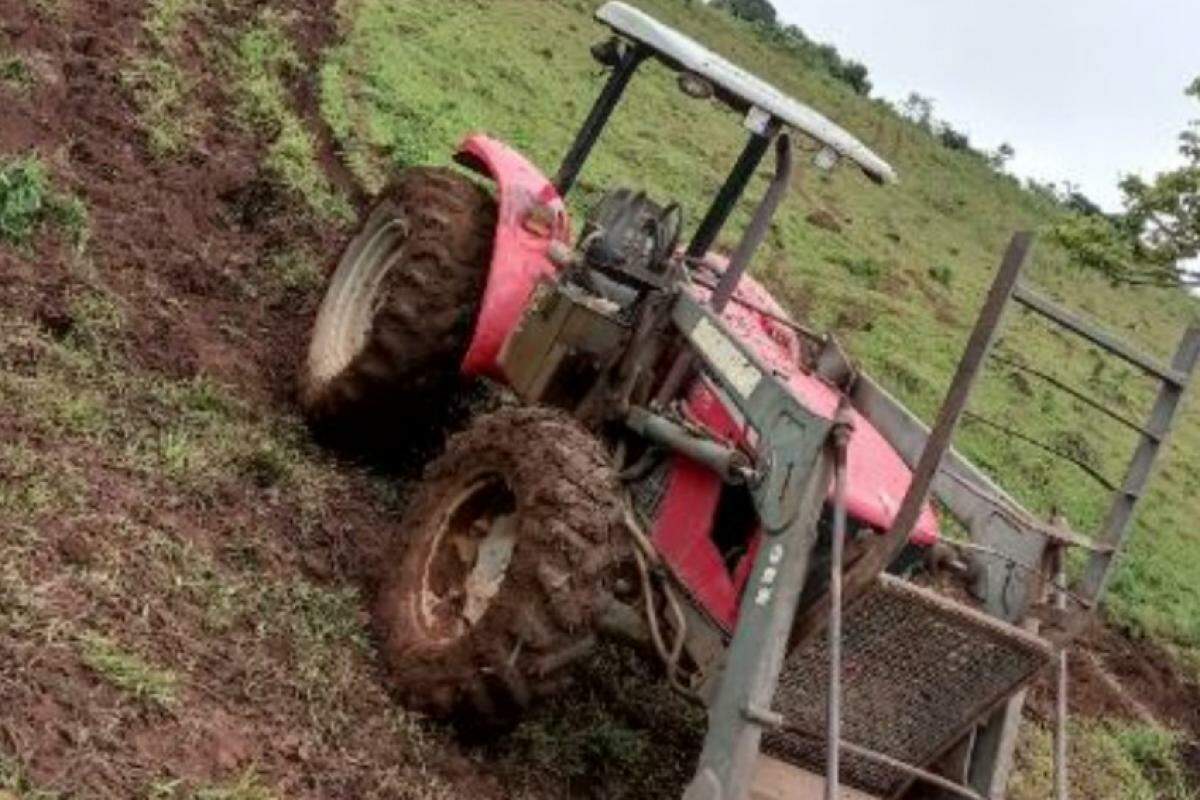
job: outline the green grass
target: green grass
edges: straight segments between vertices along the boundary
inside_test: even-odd
[[[90,733],[103,738],[108,713],[172,718],[181,706],[269,708],[286,717],[305,744],[329,752],[365,729],[395,745],[395,762],[370,766],[393,797],[455,797],[438,773],[447,735],[391,705],[381,685],[351,567],[339,566],[329,581],[304,578],[310,554],[344,557],[338,538],[359,521],[336,518],[332,504],[369,503],[392,512],[402,505],[404,488],[321,455],[299,420],[208,376],[179,381],[141,369],[127,350],[140,311],[95,282],[67,290],[65,334],[15,320],[0,326],[0,400],[22,438],[0,444],[0,636],[75,659],[119,691],[118,707],[99,709]],[[237,28],[212,30],[213,15],[194,0],[156,0],[145,7],[142,40],[125,73],[154,153],[182,157],[213,120],[194,93],[197,69],[212,69],[225,80],[232,118],[263,145],[263,172],[322,219],[341,221],[347,206],[320,169],[317,138],[291,92],[299,80],[318,79],[322,114],[340,154],[365,187],[377,190],[399,167],[447,162],[462,133],[483,129],[514,144],[552,173],[604,79],[586,49],[606,34],[587,19],[593,0],[506,0],[434,4],[405,0],[340,0],[337,40],[314,74],[298,53],[288,11],[246,10]],[[898,166],[903,183],[879,190],[847,168],[827,177],[804,168],[753,269],[799,316],[835,329],[874,374],[927,418],[935,411],[1008,235],[1015,227],[1042,227],[1058,213],[1052,206],[802,62],[759,41],[752,30],[710,9],[673,0],[639,0],[639,4],[774,80],[853,130]],[[616,656],[618,670],[592,664],[583,691],[552,702],[501,744],[465,752],[511,782],[512,797],[587,796],[600,784],[613,797],[675,796],[694,760],[699,715],[675,708],[662,681]],[[693,225],[743,144],[737,117],[681,96],[670,74],[649,64],[603,138],[571,203],[577,215],[610,186],[629,183],[684,204]],[[1200,549],[1191,526],[1200,515],[1200,431],[1193,403],[1141,516],[1134,546],[1115,581],[1108,612],[1119,623],[1174,645],[1186,663],[1200,664]],[[1152,729],[1080,722],[1076,730],[1078,796],[1183,799],[1172,736]],[[1085,457],[1116,476],[1131,439],[1074,402],[998,368],[980,388],[975,409]],[[1032,275],[1055,296],[1108,319],[1151,351],[1165,356],[1184,321],[1198,319],[1196,302],[1167,291],[1116,291],[1043,242]],[[1095,528],[1107,501],[1076,472],[980,426],[966,426],[959,445],[1042,514],[1057,503],[1079,529]],[[1039,363],[1134,416],[1144,412],[1151,392],[1133,373],[1015,313],[1000,350]],[[57,192],[42,161],[11,157],[0,164],[0,240],[20,251],[49,229],[87,237],[84,207]],[[320,291],[323,242],[274,242],[239,279],[251,303],[309,302]],[[240,769],[201,785],[165,772],[147,786],[146,797],[186,800],[265,800],[275,795],[264,777]],[[1048,738],[1033,728],[1016,800],[1046,797]],[[0,798],[48,800],[17,763],[0,760]],[[90,547],[55,564],[63,539],[96,531]],[[214,664],[235,663],[229,686],[203,686]],[[838,233],[805,222],[814,207],[830,212],[842,227]],[[166,632],[140,610],[151,602],[179,628]],[[746,220],[747,202],[726,234],[726,247]],[[750,186],[753,199],[766,187],[762,175]]]
[[[265,282],[281,294],[294,294],[303,295],[315,293],[322,287],[325,277],[319,266],[316,256],[303,248],[292,247],[270,254],[264,263]]]
[[[857,134],[898,168],[901,184],[877,189],[848,167],[828,175],[804,168],[752,269],[795,312],[837,333],[870,371],[926,419],[934,415],[1008,238],[1016,228],[1043,229],[1061,214],[1054,206],[968,154],[948,150],[923,130],[761,40],[752,29],[713,9],[671,0],[642,0],[641,7],[769,78]],[[436,7],[413,0],[365,0],[340,5],[345,39],[327,55],[321,74],[322,111],[348,164],[366,186],[377,189],[394,170],[416,163],[446,163],[463,133],[484,130],[517,146],[548,173],[553,171],[604,80],[587,49],[606,34],[586,17],[594,2],[510,0]],[[571,203],[577,217],[605,187],[635,184],[658,198],[680,200],[694,225],[733,162],[744,138],[736,116],[682,96],[669,72],[651,63],[634,82],[587,166]],[[1138,519],[1134,544],[1113,585],[1109,612],[1118,623],[1179,645],[1200,648],[1200,548],[1187,521],[1200,515],[1200,423],[1190,407]],[[976,393],[973,410],[1043,441],[1084,453],[1097,469],[1119,480],[1135,440],[1071,399],[995,367]],[[1186,323],[1200,319],[1197,301],[1173,290],[1116,290],[1095,274],[1072,266],[1059,248],[1043,237],[1028,276],[1056,298],[1098,316],[1148,350],[1166,358]],[[966,424],[958,446],[1041,515],[1056,507],[1081,531],[1096,531],[1105,514],[1109,497],[1077,469],[979,424]],[[1058,335],[1024,313],[1014,312],[999,347],[1003,354],[1042,366],[1136,418],[1148,413],[1152,388],[1125,366],[1102,360],[1092,348]],[[813,226],[804,220],[816,206],[845,221],[841,233]],[[539,38],[553,47],[532,46],[524,20],[537,13]],[[746,201],[725,236],[728,247],[748,216]],[[747,193],[752,201],[766,188],[761,174]]]
[[[347,201],[331,187],[317,160],[314,136],[293,108],[289,96],[286,78],[301,71],[304,66],[287,33],[285,18],[271,9],[265,9],[256,24],[240,35],[232,54],[230,68],[235,84],[239,115],[245,124],[263,134],[269,143],[264,165],[284,187],[303,199],[319,215],[334,220],[349,220],[350,210]]]
[[[80,638],[81,658],[84,664],[113,686],[150,705],[161,708],[169,708],[179,703],[179,678],[174,672],[151,665],[138,655],[125,650],[108,638],[90,632]]]
[[[189,19],[201,12],[202,8],[195,0],[153,0],[147,4],[142,26],[144,49],[129,62],[122,74],[122,80],[139,111],[139,118],[152,153],[160,157],[170,157],[185,152],[194,144],[208,116],[208,110],[193,100],[198,81],[181,64],[185,47],[182,36]]]
[[[4,86],[14,90],[21,91],[29,89],[34,83],[33,74],[27,62],[18,55],[6,54],[0,51],[0,86]]]
[[[252,770],[248,770],[235,781],[226,785],[199,789],[190,795],[190,800],[275,800],[276,795],[263,785],[258,777]]]
[[[136,59],[122,75],[124,84],[130,90],[139,109],[141,122],[146,132],[148,144],[152,152],[158,156],[165,157],[183,152],[196,138],[198,129],[205,115],[188,102],[195,85],[176,64],[166,58],[157,56]]]
[[[267,150],[262,166],[273,180],[312,208],[318,216],[339,223],[351,218],[348,201],[331,186],[317,159],[315,137],[295,109],[288,82],[306,68],[288,33],[289,15],[267,6],[250,23],[240,30],[220,29],[214,15],[216,11],[192,0],[154,0],[148,4],[142,24],[143,46],[123,71],[123,81],[135,101],[151,152],[160,157],[176,157],[192,149],[211,120],[211,111],[195,100],[199,82],[187,62],[196,61],[202,69],[219,71],[227,76],[227,93],[233,101],[235,120],[265,141]],[[198,44],[189,44],[184,35],[190,23],[210,35]]]
[[[88,233],[88,217],[86,208],[79,198],[54,190],[48,171],[39,158],[33,156],[11,157],[0,155],[0,244],[26,246],[38,232],[49,225],[57,229],[80,251],[86,244]]]
[[[64,796],[59,793],[38,788],[28,779],[20,765],[0,754],[0,800],[60,800]]]
[[[1073,796],[1092,798],[1121,798],[1125,800],[1196,800],[1197,794],[1190,786],[1178,762],[1179,734],[1142,724],[1077,720],[1069,725],[1069,773]],[[1042,800],[1053,795],[1053,770],[1052,737],[1045,729],[1029,723],[1023,730],[1018,752],[1018,770],[1007,795],[1013,800]]]

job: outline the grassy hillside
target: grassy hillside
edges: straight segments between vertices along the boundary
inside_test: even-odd
[[[970,154],[948,150],[923,131],[825,75],[803,69],[791,55],[764,44],[751,27],[702,6],[670,0],[643,0],[642,7],[760,73],[854,132],[899,169],[901,185],[879,189],[848,168],[829,176],[805,168],[754,269],[799,315],[841,334],[871,371],[927,418],[935,411],[1005,245],[1015,229],[1044,229],[1061,214],[1054,206],[995,173]],[[396,164],[445,162],[464,131],[484,130],[519,147],[552,173],[603,81],[587,50],[604,30],[586,20],[591,3],[465,2],[448,7],[398,0],[341,3],[345,40],[327,55],[321,75],[322,111],[357,177],[375,187]],[[653,65],[638,78],[584,174],[574,207],[582,211],[605,186],[634,185],[682,203],[696,221],[745,141],[737,119],[717,106],[684,98],[667,71]],[[1200,415],[1186,412],[1171,455],[1142,511],[1133,554],[1115,587],[1110,609],[1120,623],[1184,646],[1200,646],[1200,554],[1189,523],[1200,515]],[[976,398],[975,411],[1064,449],[1119,481],[1134,442],[1084,406],[997,366]],[[1167,359],[1187,324],[1200,319],[1200,304],[1177,291],[1113,289],[1103,280],[1069,265],[1061,251],[1043,239],[1028,275],[1057,297],[1108,322],[1150,351]],[[1108,495],[1081,471],[983,427],[968,425],[961,438],[962,448],[1042,514],[1056,504],[1078,530],[1095,530],[1107,508]],[[1018,315],[1001,344],[1003,356],[1044,368],[1137,419],[1148,413],[1152,388],[1129,368]],[[808,223],[804,217],[817,209],[828,213],[842,229],[837,233]]]
[[[674,797],[695,755],[696,722],[635,659],[617,655],[595,666],[585,685],[494,746],[467,745],[392,706],[380,687],[363,609],[407,491],[406,476],[338,461],[313,445],[293,409],[292,369],[330,264],[358,211],[398,167],[446,162],[463,132],[483,129],[516,145],[552,172],[604,79],[586,49],[604,34],[580,0],[311,0],[301,3],[180,0],[0,0],[0,148],[0,657],[0,800],[99,797],[235,800],[361,797]],[[874,374],[925,416],[934,412],[1009,233],[1053,222],[1059,210],[777,48],[725,15],[679,0],[640,0],[639,5],[785,87],[859,135],[899,168],[901,185],[879,189],[848,168],[827,177],[805,168],[754,269],[798,316],[837,331]],[[607,186],[631,184],[682,202],[694,224],[743,143],[737,118],[683,96],[660,67],[646,68],[585,172],[573,205],[579,213]],[[1140,518],[1134,547],[1113,589],[1112,621],[1200,666],[1200,420],[1192,402]],[[1079,722],[1080,796],[1189,797],[1176,754],[1200,728],[1166,735],[1157,722],[1182,720],[1191,695],[1162,693],[1148,720],[1134,707]],[[975,408],[1118,477],[1132,440],[1077,404],[998,366],[977,395]],[[1069,304],[1098,315],[1164,358],[1198,305],[1177,292],[1114,290],[1042,242],[1032,278]],[[979,425],[965,427],[961,447],[1041,513],[1056,503],[1079,530],[1094,529],[1108,501],[1079,471]],[[1137,417],[1149,406],[1149,388],[1132,372],[1018,313],[1001,343],[1004,355],[1038,364]],[[1036,726],[1025,746],[1017,797],[1045,797],[1047,740]],[[1112,672],[1137,675],[1135,649],[1100,653]]]

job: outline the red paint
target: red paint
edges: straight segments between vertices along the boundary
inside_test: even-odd
[[[891,445],[867,419],[853,411],[854,431],[848,449],[848,472],[847,511],[850,516],[881,531],[890,527],[911,481],[911,471]],[[798,400],[810,411],[830,419],[834,417],[841,396],[839,391],[799,366],[800,341],[794,331],[743,305],[732,302],[723,314],[724,321],[794,392]],[[740,283],[736,296],[773,314],[783,317],[787,314],[759,283],[747,276]],[[924,546],[933,545],[939,538],[938,523],[931,507],[927,503],[911,537],[912,543]],[[729,423],[713,419],[702,407],[720,404],[714,398],[704,398],[707,388],[689,398],[689,408],[699,421],[721,435]],[[718,271],[724,268],[724,260],[711,256],[707,259]],[[698,293],[703,297],[708,292],[699,288]]]
[[[667,489],[654,524],[652,538],[656,547],[675,574],[704,609],[726,629],[730,629],[736,619],[738,594],[735,589],[731,575],[711,537],[711,531],[723,484],[716,473],[681,456],[674,456]]]
[[[456,159],[496,181],[499,213],[492,263],[474,336],[461,367],[465,374],[499,377],[496,361],[507,336],[515,328],[538,282],[553,277],[557,271],[547,254],[552,241],[569,242],[570,228],[564,204],[553,185],[525,158],[501,142],[482,135],[472,135],[462,143]],[[749,551],[731,574],[710,535],[723,485],[715,474],[682,457],[674,457],[667,489],[652,536],[664,559],[704,609],[727,630],[732,629],[761,534],[754,536]],[[912,476],[902,459],[871,424],[855,412],[855,431],[849,444],[847,514],[881,531],[890,527]],[[815,413],[832,419],[841,396],[837,390],[800,368],[801,343],[795,331],[734,301],[722,315],[727,324],[793,391],[802,404]],[[744,432],[706,384],[699,382],[691,388],[686,405],[688,414],[722,440],[747,445]],[[738,287],[737,296],[780,317],[787,314],[759,283],[746,276]],[[931,508],[925,507],[911,539],[915,544],[930,545],[938,539],[938,524]],[[712,255],[708,261],[718,273],[728,262]],[[531,213],[543,214],[540,224],[528,224]]]
[[[498,377],[497,360],[505,339],[518,322],[537,283],[556,274],[557,270],[546,253],[553,240],[570,241],[570,228],[564,204],[556,189],[542,173],[521,155],[506,145],[487,136],[476,134],[466,138],[459,148],[457,160],[492,178],[497,185],[498,221],[491,267],[472,341],[461,366],[465,374]],[[548,232],[525,224],[532,211],[539,208],[547,209],[553,221]]]
[[[729,633],[736,623],[739,606],[763,534],[754,534],[747,552],[730,574],[711,536],[713,520],[722,487],[717,476],[679,457],[673,462],[667,492],[654,527],[654,542],[666,562],[705,611]],[[855,429],[848,450],[847,515],[882,532],[889,528],[911,480],[911,471],[887,441],[865,418],[854,412]],[[738,303],[730,303],[723,315],[724,322],[792,389],[805,408],[830,419],[835,415],[840,395],[837,390],[799,367],[800,341],[796,332]],[[723,441],[746,445],[746,434],[709,386],[700,380],[692,386],[684,406],[690,417]],[[737,296],[777,316],[787,315],[759,283],[746,276],[739,286]],[[938,540],[938,523],[931,507],[927,504],[909,540],[923,547]],[[725,264],[710,256],[718,270]]]

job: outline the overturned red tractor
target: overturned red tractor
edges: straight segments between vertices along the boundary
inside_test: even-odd
[[[949,447],[951,435],[1010,298],[1092,338],[1107,336],[1017,281],[1030,239],[1015,237],[932,433],[850,362],[835,341],[798,326],[747,271],[794,174],[792,136],[816,140],[820,169],[849,161],[879,184],[895,180],[888,164],[822,116],[627,4],[613,2],[596,13],[614,35],[592,51],[611,75],[553,181],[511,148],[481,134],[466,138],[455,160],[494,183],[494,195],[459,170],[420,168],[406,171],[386,191],[336,267],[301,375],[301,403],[316,426],[353,428],[363,418],[391,420],[448,403],[467,378],[487,379],[508,393],[501,406],[472,420],[430,464],[408,508],[375,610],[381,650],[394,691],[405,705],[434,716],[504,723],[556,688],[603,635],[641,643],[660,657],[671,685],[708,706],[710,726],[688,798],[782,797],[841,784],[874,796],[994,796],[1002,789],[1020,707],[1014,696],[1060,652],[1095,606],[1136,501],[1196,358],[1200,334],[1190,332],[1172,366],[1159,365],[1116,342],[1109,348],[1163,377],[1161,402],[1112,521],[1097,543],[1041,523]],[[682,209],[626,187],[610,190],[573,237],[564,201],[630,81],[651,60],[675,72],[687,96],[715,99],[744,118],[747,145],[686,244]],[[1052,606],[1048,579],[1066,546],[1084,547],[1091,560],[1068,611],[1046,617],[1040,636],[1020,624]],[[775,173],[730,258],[712,250],[759,165],[773,150]],[[900,576],[931,560],[961,578],[971,601],[949,599]],[[968,540],[940,543],[931,494],[971,532]]]

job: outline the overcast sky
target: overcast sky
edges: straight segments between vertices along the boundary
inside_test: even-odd
[[[966,0],[773,0],[782,18],[803,28],[812,38],[834,44],[842,54],[867,64],[876,94],[898,102],[914,90],[937,101],[934,114],[968,133],[975,145],[989,150],[1008,140],[1018,153],[1010,168],[1018,175],[1074,183],[1108,210],[1120,210],[1120,195],[1115,185],[1123,173],[1135,172],[1147,175],[1178,164],[1177,137],[1190,119],[1200,117],[1200,104],[1182,95],[1184,89],[1200,72],[1200,0],[1015,0],[985,3]]]

